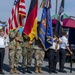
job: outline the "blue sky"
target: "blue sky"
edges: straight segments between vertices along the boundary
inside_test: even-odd
[[[5,21],[7,21],[10,15],[11,10],[13,6],[14,0],[0,0],[0,20]],[[75,0],[65,0],[65,5],[64,12],[70,16],[75,16]],[[52,4],[51,13],[51,15],[55,14],[55,4],[56,0],[51,0]],[[26,4],[25,2],[26,6],[26,11],[27,13],[29,8],[30,2],[31,0],[25,0]],[[39,8],[38,11],[38,20],[40,20],[41,19],[42,9],[43,8]],[[57,1],[59,1],[58,4],[58,10],[59,8],[60,0]],[[42,0],[39,0],[39,6],[40,4]]]

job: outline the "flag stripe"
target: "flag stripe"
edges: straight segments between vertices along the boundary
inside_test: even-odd
[[[38,4],[38,0],[31,0],[31,2],[28,14],[26,22],[24,29],[24,33],[30,37],[30,41],[31,40],[36,36],[37,28],[37,18],[36,20],[37,16],[37,12]]]
[[[33,10],[33,8],[36,8],[38,1],[39,0],[31,0],[30,8],[29,9],[29,10],[27,18],[29,15]]]
[[[37,18],[35,18],[33,26],[31,31],[28,36],[31,37],[30,40],[33,40],[34,36],[36,36],[37,32]],[[34,32],[35,32],[35,33],[34,34]],[[32,36],[32,34],[33,34],[33,35]]]

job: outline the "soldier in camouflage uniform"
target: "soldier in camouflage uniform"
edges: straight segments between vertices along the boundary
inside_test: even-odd
[[[42,74],[43,73],[42,70],[43,61],[45,53],[44,47],[43,46],[40,40],[39,39],[38,35],[39,33],[39,26],[38,24],[37,31],[37,35],[34,40],[35,40],[33,47],[34,51],[35,64],[35,73],[41,73]]]
[[[45,52],[41,43],[39,39],[37,40],[35,40],[35,44],[33,48],[35,49],[34,58],[35,56],[35,73],[42,73],[40,74],[44,73],[42,71],[42,66],[45,53]]]
[[[31,45],[29,49],[28,47],[29,43],[29,39],[30,40],[28,36],[27,37],[24,33],[22,34],[24,42],[23,44],[24,46],[22,50],[22,73],[26,74],[24,73],[26,73],[26,68],[28,73],[32,73],[30,69],[31,65],[32,58],[33,52],[32,48],[31,50]],[[27,59],[27,63],[26,61]],[[31,42],[31,44],[32,44],[32,43]]]
[[[18,64],[21,54],[22,49],[20,45],[22,41],[23,42],[22,38],[21,40],[21,35],[18,33],[20,32],[18,32],[14,30],[14,31],[9,32],[9,40],[10,38],[9,47],[9,60],[10,70],[10,74],[17,73],[15,74],[19,74],[19,71],[17,70]]]

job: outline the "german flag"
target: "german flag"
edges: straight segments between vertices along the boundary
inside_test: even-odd
[[[28,14],[26,22],[24,29],[24,33],[29,37],[30,37],[30,40],[33,40],[37,33],[37,14],[38,4],[38,0],[31,0],[31,2]]]

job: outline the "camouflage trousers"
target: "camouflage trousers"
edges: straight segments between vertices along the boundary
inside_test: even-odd
[[[35,50],[34,56],[35,58],[35,66],[42,67],[44,57],[45,53],[41,48],[41,50],[39,49],[40,50]]]
[[[9,50],[9,64],[10,68],[18,67],[18,63],[21,55],[21,51],[23,51],[21,49],[18,49],[14,50]]]
[[[22,68],[30,67],[31,65],[32,60],[33,50],[32,49],[24,48],[22,51]]]

